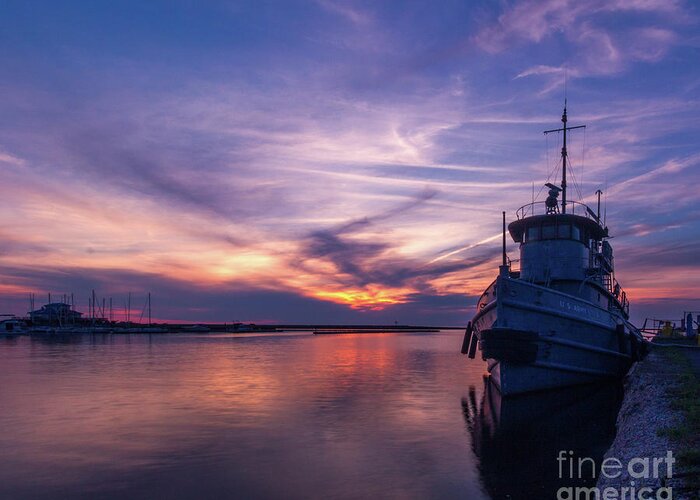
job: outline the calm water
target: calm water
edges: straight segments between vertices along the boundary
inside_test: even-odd
[[[548,497],[556,484],[556,450],[569,449],[602,454],[613,436],[616,399],[607,391],[588,389],[564,396],[517,399],[515,405],[490,396],[483,381],[484,363],[460,356],[461,332],[442,332],[431,334],[365,334],[316,336],[306,333],[233,335],[227,334],[74,336],[66,339],[0,338],[0,498],[156,498],[234,497],[279,498],[518,498]]]

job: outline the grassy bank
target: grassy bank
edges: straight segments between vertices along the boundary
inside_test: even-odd
[[[682,415],[682,419],[674,425],[660,429],[658,434],[667,436],[676,446],[679,451],[677,455],[677,461],[678,473],[674,475],[682,480],[683,489],[692,492],[700,492],[700,376],[690,356],[700,356],[700,352],[694,350],[679,348],[664,348],[663,355],[666,360],[677,368],[676,384],[669,388],[668,393],[671,408],[677,411]]]

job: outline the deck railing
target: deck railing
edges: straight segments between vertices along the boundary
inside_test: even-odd
[[[548,215],[548,208],[545,201],[539,201],[521,206],[516,212],[517,219],[523,219],[530,216],[539,215]],[[567,213],[586,217],[594,221],[600,225],[600,221],[594,211],[589,208],[586,204],[575,201],[567,201]],[[555,213],[561,213],[561,207],[558,205]]]

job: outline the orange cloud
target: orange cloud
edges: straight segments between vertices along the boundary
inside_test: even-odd
[[[388,306],[397,304],[406,303],[409,296],[416,291],[406,288],[382,288],[373,285],[362,289],[356,288],[334,291],[317,291],[312,295],[318,298],[348,305],[354,309],[382,310]]]

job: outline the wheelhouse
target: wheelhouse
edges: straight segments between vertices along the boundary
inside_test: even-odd
[[[602,224],[598,215],[582,203],[569,201],[569,213],[561,213],[545,201],[522,206],[517,212],[517,219],[509,224],[508,229],[513,240],[520,244],[520,278],[544,286],[550,286],[575,295],[585,295],[587,299],[604,307],[616,307],[628,314],[627,296],[615,279],[612,248],[608,242],[608,229]]]

